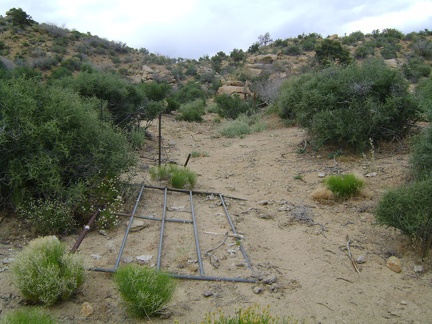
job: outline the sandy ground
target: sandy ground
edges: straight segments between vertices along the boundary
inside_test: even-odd
[[[308,148],[303,152],[306,135],[300,128],[282,128],[276,118],[268,118],[269,127],[266,131],[232,139],[220,137],[217,130],[220,125],[212,121],[214,116],[208,114],[204,123],[191,123],[176,121],[173,116],[163,116],[163,160],[183,165],[189,153],[194,152],[202,154],[189,160],[188,167],[199,175],[195,191],[217,194],[192,194],[192,206],[189,193],[167,191],[165,217],[186,222],[165,222],[162,250],[158,255],[161,221],[135,218],[132,230],[128,237],[120,263],[138,262],[137,257],[148,258],[147,265],[187,277],[226,278],[233,281],[179,279],[177,289],[164,317],[150,319],[155,323],[200,323],[207,313],[221,309],[227,314],[234,314],[237,309],[258,305],[262,308],[269,306],[272,314],[279,317],[289,316],[307,323],[432,323],[432,278],[430,262],[422,262],[417,247],[396,230],[374,225],[373,210],[385,190],[404,182],[408,165],[408,150],[401,142],[362,156],[339,156],[329,159],[329,152],[313,152]],[[110,273],[88,271],[86,282],[74,298],[50,308],[50,312],[63,323],[126,323],[147,322],[129,318],[122,306]],[[11,260],[32,236],[7,217],[2,220],[0,230],[0,312],[26,304],[10,281],[8,267]],[[110,269],[115,266],[129,217],[124,217],[119,227],[102,235],[95,231],[90,232],[77,252],[84,256],[87,267]],[[343,202],[318,202],[311,197],[320,187],[324,175],[342,173],[371,174],[375,176],[365,177],[366,186],[362,196]],[[152,125],[149,132],[154,135],[143,152],[133,183],[165,187],[164,183],[151,181],[147,168],[158,164],[157,125]],[[164,190],[145,188],[135,215],[156,218],[162,218],[164,202]],[[387,267],[386,262],[390,256],[397,256],[402,262],[402,271],[398,274]],[[200,267],[192,222],[192,207],[195,215],[202,267]],[[228,213],[238,235],[234,236],[218,193],[222,194]],[[81,311],[84,302],[89,302],[94,312],[86,317]],[[358,273],[348,256],[347,239],[353,259],[358,260]],[[74,244],[76,235],[61,238],[70,246]],[[249,265],[240,249],[240,243],[248,258]],[[132,203],[125,212],[131,213]],[[237,282],[244,279],[257,282]]]

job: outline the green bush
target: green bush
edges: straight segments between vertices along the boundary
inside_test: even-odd
[[[362,151],[367,148],[371,138],[375,143],[381,140],[391,140],[401,138],[407,134],[413,125],[418,120],[420,110],[417,102],[412,94],[408,90],[408,84],[400,71],[389,68],[382,61],[375,59],[370,59],[361,64],[351,64],[346,67],[340,66],[334,66],[318,72],[305,74],[297,78],[292,78],[282,85],[277,103],[282,118],[293,119],[308,130],[312,137],[314,144],[318,147],[322,145],[337,145],[358,151]]]
[[[179,87],[179,89],[175,92],[174,93],[172,97],[174,99],[181,104],[194,101],[194,100],[199,99],[205,100],[206,98],[206,94],[200,84],[193,81],[189,81],[184,85]]]
[[[401,230],[403,233],[417,238],[426,240],[432,236],[432,215],[431,211],[432,201],[432,177],[425,180],[414,182],[386,192],[382,197],[375,211],[375,215],[378,224],[394,227]]]
[[[126,307],[130,314],[137,317],[148,317],[155,315],[163,309],[172,297],[176,287],[175,279],[165,273],[136,265],[127,265],[118,268],[114,275],[114,278]]]
[[[217,95],[214,99],[218,107],[218,114],[222,117],[230,119],[234,119],[238,118],[242,114],[250,113],[252,109],[250,104],[246,101],[242,100],[239,95],[228,96],[224,94],[222,95]]]
[[[84,270],[81,258],[77,255],[66,252],[66,246],[62,243],[53,235],[48,237],[42,237],[34,240],[19,253],[11,268],[15,284],[26,299],[35,302],[41,302],[46,305],[52,305],[59,301],[68,299],[84,281]]]
[[[334,193],[338,198],[344,199],[352,197],[358,195],[364,185],[364,181],[352,174],[346,174],[342,175],[336,175],[330,176],[324,180],[324,182],[328,189]]]
[[[429,119],[430,120],[432,120],[432,78],[429,77],[429,78],[421,80],[418,84],[415,91],[416,96],[418,99],[421,112],[425,114]]]
[[[316,58],[319,64],[324,66],[331,65],[332,63],[345,64],[343,65],[349,64],[352,60],[350,53],[348,49],[344,48],[340,42],[336,40],[324,39],[323,41],[315,46]]]
[[[34,307],[23,307],[7,312],[0,320],[0,324],[54,324],[58,322],[52,316],[45,310],[40,308]]]
[[[175,188],[182,188],[187,187],[192,188],[195,186],[197,179],[197,174],[186,167],[181,167],[177,165],[173,164],[167,164],[169,165],[164,165],[156,167],[152,167],[149,171],[152,179],[161,181],[162,180],[168,181],[169,185]]]
[[[204,121],[202,117],[205,113],[205,102],[200,99],[196,99],[198,100],[181,105],[177,112],[181,113],[176,118],[180,120],[184,120],[190,122],[199,122]]]
[[[220,134],[223,136],[231,138],[236,137],[241,137],[241,139],[244,135],[252,133],[252,130],[247,118],[239,118],[237,119],[229,122],[223,125],[219,130]]]
[[[410,160],[411,165],[411,169],[415,180],[419,180],[432,179],[432,126],[430,126],[421,133],[417,140],[414,144]]]
[[[92,185],[107,177],[113,177],[127,171],[135,162],[135,157],[125,136],[121,133],[114,130],[110,124],[100,121],[98,117],[99,113],[100,101],[93,99],[84,100],[72,91],[42,84],[34,80],[12,79],[0,84],[0,128],[7,130],[0,133],[0,176],[2,180],[0,184],[1,204],[27,208],[26,200],[34,203],[29,210],[41,217],[45,219],[59,207],[59,217],[63,219],[67,210],[75,212],[82,203]],[[53,228],[51,233],[56,233],[60,228],[60,223]],[[38,206],[41,210],[37,211]]]
[[[416,83],[423,77],[429,77],[431,73],[432,69],[431,66],[426,63],[422,57],[416,56],[416,57],[409,58],[407,63],[406,63],[402,66],[402,70],[407,79],[411,81],[412,82]]]

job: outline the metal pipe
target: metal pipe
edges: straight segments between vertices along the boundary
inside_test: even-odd
[[[96,218],[99,214],[101,210],[99,209],[93,213],[88,222],[87,225],[84,226],[84,228],[77,239],[74,245],[71,249],[70,252],[73,253],[78,249],[83,240],[90,229],[91,225],[92,225]]]
[[[186,167],[191,157],[191,153],[189,153],[185,163],[184,166],[185,167]]]
[[[115,271],[116,271],[120,263],[121,256],[122,256],[127,239],[129,232],[133,222],[134,216],[135,214],[140,200],[144,189],[144,186],[142,186],[138,196],[135,203],[132,214],[129,220],[129,221],[120,249],[115,265],[113,269]]]
[[[158,251],[157,262],[157,270],[160,270],[161,260],[161,256],[163,240],[164,231],[165,223],[166,212],[167,200],[167,188],[165,188],[164,193],[164,202],[162,218],[160,234],[160,238]]]
[[[219,193],[214,192],[198,191],[192,190],[192,192],[194,194],[205,195],[213,195],[218,196],[221,194]],[[191,190],[174,188],[167,188],[170,191],[178,192],[189,193]],[[152,189],[165,190],[166,188],[167,187],[161,187],[149,185],[145,185],[146,188]],[[240,198],[231,196],[224,196],[228,198],[245,201],[248,200],[244,198]],[[130,184],[128,185],[135,186],[141,186],[141,184]]]
[[[256,283],[257,279],[236,278],[217,277],[209,276],[194,276],[190,275],[174,274],[170,274],[172,277],[180,279],[202,280],[215,281],[220,281],[237,282]]]
[[[203,276],[204,275],[204,271],[201,254],[198,237],[198,232],[196,224],[196,220],[194,210],[193,199],[193,195],[191,191],[190,193],[190,200],[191,212],[193,223],[194,234],[196,246],[197,255],[199,266],[200,271],[200,275]]]
[[[172,218],[168,218],[164,221],[170,222],[187,223],[193,223],[193,221],[189,220],[178,219]],[[137,218],[149,220],[161,221],[163,219],[154,217],[139,215],[138,215],[134,217]],[[116,215],[121,216],[130,217],[130,214],[118,213],[113,213]]]
[[[227,209],[224,199],[222,194],[219,194],[220,200],[224,209],[226,215],[229,223],[231,227],[232,231],[234,235],[237,235],[235,228]],[[250,262],[245,250],[244,249],[241,243],[239,246],[239,247],[241,251],[249,269],[252,270],[254,270],[253,269]]]

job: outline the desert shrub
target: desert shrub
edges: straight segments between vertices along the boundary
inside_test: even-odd
[[[145,142],[146,138],[146,133],[145,129],[141,128],[134,128],[129,134],[129,140],[133,149],[138,150],[144,147]]]
[[[425,39],[419,39],[419,40],[411,44],[410,46],[416,55],[421,56],[426,59],[432,59],[432,41]]]
[[[87,190],[101,179],[121,174],[135,164],[135,157],[124,134],[114,130],[110,124],[100,121],[98,117],[100,104],[100,100],[90,99],[83,100],[73,91],[45,85],[34,80],[14,79],[0,83],[0,102],[2,108],[0,114],[0,125],[5,131],[0,133],[0,176],[2,180],[0,184],[1,204],[9,204],[13,206],[26,208],[26,201],[34,201],[34,205],[30,207],[31,211],[45,218],[58,206],[61,219],[68,209],[75,211],[88,193]],[[54,234],[60,227],[56,226],[52,229]],[[35,211],[39,206],[40,212]]]
[[[222,117],[230,119],[234,119],[238,118],[241,114],[245,114],[251,111],[251,106],[248,102],[241,99],[239,95],[228,96],[224,94],[222,95],[217,95],[214,99],[218,107],[218,114]]]
[[[336,145],[362,152],[367,147],[371,138],[375,144],[378,140],[390,140],[399,139],[406,135],[419,117],[420,110],[417,102],[412,94],[408,90],[408,83],[400,71],[389,68],[381,61],[376,59],[370,59],[361,64],[351,64],[347,67],[335,66],[316,72],[303,75],[297,78],[291,78],[282,85],[277,103],[279,107],[282,118],[293,119],[308,130],[312,137],[314,144],[318,147],[322,145]]]
[[[333,63],[344,64],[349,64],[352,60],[350,53],[346,48],[344,48],[340,42],[336,40],[324,39],[321,43],[317,44],[314,49],[316,53],[316,58],[319,64],[325,66],[329,65]]]
[[[428,78],[424,79],[419,82],[416,88],[415,93],[419,101],[420,110],[430,119],[428,120],[432,120],[432,78]]]
[[[254,305],[249,307],[245,309],[240,309],[236,311],[236,315],[232,316],[228,316],[224,314],[222,310],[220,310],[216,313],[217,312],[206,314],[204,321],[201,322],[201,324],[250,324],[254,323],[267,324],[276,324],[280,323],[289,324],[304,323],[304,321],[300,322],[290,317],[285,317],[281,319],[272,315],[268,307],[261,310],[258,305]]]
[[[204,90],[202,88],[200,84],[192,81],[189,81],[189,82],[182,86],[173,94],[172,98],[179,102],[181,104],[193,101],[197,99],[200,99],[205,100],[206,98],[206,94]]]
[[[430,126],[421,133],[418,138],[414,143],[412,152],[410,160],[411,168],[413,173],[414,179],[419,180],[432,179],[432,127]]]
[[[174,278],[167,274],[156,270],[135,265],[127,265],[118,268],[114,275],[114,278],[120,292],[123,301],[129,313],[136,317],[149,317],[155,315],[163,309],[172,297],[176,287],[176,283]]]
[[[195,186],[197,179],[197,174],[186,167],[181,167],[177,165],[173,164],[168,164],[150,168],[149,172],[152,179],[161,181],[162,180],[167,181],[169,185],[175,188],[183,188],[187,187],[192,188]]]
[[[381,198],[375,211],[375,215],[378,224],[394,227],[401,230],[405,234],[412,236],[418,239],[429,240],[432,236],[432,215],[431,211],[432,201],[432,177],[422,181],[418,181],[387,191]],[[425,254],[427,254],[430,244],[426,246]]]
[[[64,60],[60,63],[60,66],[68,69],[73,72],[75,71],[79,71],[81,69],[82,65],[82,61],[77,57],[71,57]]]
[[[373,44],[371,47],[371,42],[368,42],[364,45],[357,46],[354,52],[354,57],[357,59],[363,59],[374,55],[374,48]]]
[[[154,81],[150,82],[148,82],[140,84],[139,86],[142,91],[147,98],[152,101],[161,101],[165,99],[169,94],[171,90],[171,86],[168,84],[164,82],[159,83]]]
[[[84,281],[84,270],[81,258],[77,255],[66,252],[66,246],[62,243],[53,235],[48,237],[42,237],[34,240],[19,253],[12,266],[12,272],[15,284],[26,299],[35,302],[40,302],[46,305],[52,305],[59,301],[68,299]]]
[[[432,70],[431,66],[426,63],[422,57],[416,56],[415,57],[409,58],[407,63],[403,64],[402,69],[403,72],[407,79],[414,83],[416,83],[423,77],[429,77]]]
[[[364,181],[352,174],[342,174],[340,175],[334,175],[330,176],[324,180],[324,182],[328,189],[334,193],[338,198],[344,199],[358,195],[364,185]]]
[[[288,45],[284,51],[285,54],[288,55],[293,56],[297,56],[301,55],[303,51],[302,52],[302,47],[299,45]]]
[[[0,324],[53,324],[57,323],[53,316],[49,314],[49,312],[44,309],[36,307],[23,307],[7,312],[0,320]]]
[[[177,111],[181,114],[176,116],[177,119],[192,122],[200,122],[204,119],[202,117],[205,113],[205,102],[200,99],[194,100],[196,101],[186,103],[180,106],[179,110]]]
[[[168,98],[166,99],[167,105],[165,109],[166,114],[167,113],[172,113],[170,112],[175,111],[179,109],[181,105],[180,104],[179,102],[172,98]]]
[[[53,71],[49,77],[48,81],[51,82],[54,80],[59,79],[66,77],[70,77],[74,74],[71,73],[73,72],[68,69],[64,67],[59,67]]]
[[[244,135],[252,133],[252,130],[247,117],[243,117],[235,120],[230,121],[221,126],[219,130],[220,134],[223,136],[231,138],[236,137],[241,137],[241,139]]]

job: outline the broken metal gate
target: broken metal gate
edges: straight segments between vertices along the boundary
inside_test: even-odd
[[[233,236],[237,237],[238,235],[227,208],[223,195],[219,193],[193,191],[163,187],[150,186],[142,184],[138,185],[134,185],[139,187],[139,191],[131,214],[120,214],[118,215],[129,217],[129,221],[117,257],[115,264],[112,268],[92,268],[91,270],[103,272],[115,272],[119,266],[134,218],[139,218],[156,221],[160,221],[160,231],[156,269],[160,271],[165,228],[165,224],[168,222],[188,223],[192,225],[195,241],[196,252],[199,269],[199,275],[176,274],[172,273],[171,275],[176,278],[185,279],[219,281],[244,282],[256,282],[256,279],[236,277],[226,277],[208,276],[205,274],[198,234],[197,223],[195,213],[193,198],[193,194],[204,195],[211,195],[219,197],[220,203],[223,208]],[[173,191],[188,194],[190,203],[191,214],[192,220],[186,220],[166,217],[167,205],[167,195],[168,191]],[[162,217],[158,218],[146,216],[137,215],[137,210],[143,195],[145,189],[153,189],[163,191],[163,204]],[[247,267],[251,270],[253,269],[246,253],[240,241],[238,247],[241,252]],[[89,224],[84,228],[89,231]]]

